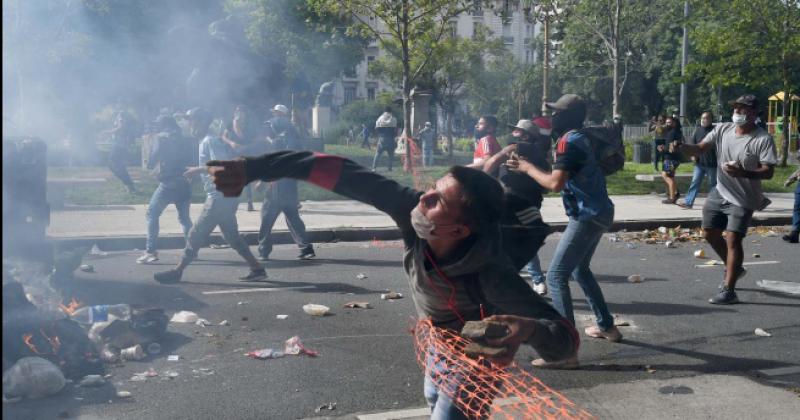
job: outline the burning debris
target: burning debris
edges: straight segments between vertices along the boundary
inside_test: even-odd
[[[46,276],[37,276],[20,269],[15,270],[4,266],[3,303],[3,341],[4,395],[10,397],[40,398],[58,392],[63,386],[65,378],[78,381],[91,375],[102,375],[105,371],[104,363],[120,360],[121,352],[125,352],[125,359],[140,359],[145,356],[142,348],[155,343],[166,331],[168,319],[162,308],[132,307],[126,304],[85,306],[74,297],[68,301],[62,300],[48,282]],[[67,269],[79,265],[85,251],[79,251],[64,259],[60,264]],[[46,378],[47,386],[42,385],[42,378]],[[25,286],[16,279],[25,279]]]

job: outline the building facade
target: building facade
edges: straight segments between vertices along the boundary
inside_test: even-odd
[[[502,17],[493,10],[483,10],[482,3],[478,1],[472,10],[461,14],[451,21],[451,36],[470,38],[482,27],[489,30],[490,37],[494,39],[501,38],[505,46],[520,63],[535,63],[537,60],[534,40],[541,28],[539,23],[528,22],[518,5],[509,4],[507,13],[510,17],[505,23]],[[334,103],[339,106],[346,105],[357,100],[374,100],[379,93],[384,91],[399,92],[401,86],[393,86],[383,81],[370,77],[369,72],[369,64],[386,53],[381,49],[377,41],[371,41],[365,49],[363,60],[351,69],[343,73],[340,78],[336,81],[334,91]],[[380,21],[374,18],[368,18],[368,22],[381,25]]]

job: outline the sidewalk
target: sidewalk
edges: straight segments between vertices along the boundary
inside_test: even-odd
[[[68,206],[62,209],[52,211],[48,235],[55,240],[73,243],[103,242],[99,246],[106,250],[143,248],[146,228],[145,223],[146,205],[116,205],[112,206]],[[355,201],[343,200],[339,201],[303,201],[300,213],[314,242],[370,240],[374,238],[384,240],[399,239],[399,234],[391,218],[369,206]],[[665,205],[661,203],[663,196],[652,194],[612,196],[616,209],[614,230],[634,230],[663,226],[677,226],[690,227],[699,226],[702,214],[703,196],[697,199],[693,210],[686,210],[674,205]],[[790,223],[794,197],[792,193],[773,193],[767,195],[773,202],[766,210],[755,214],[753,225],[785,225]],[[169,206],[161,218],[161,248],[183,248],[183,241],[174,206]],[[260,226],[260,203],[255,203],[256,211],[248,212],[245,204],[240,205],[238,216],[239,227],[249,243],[254,243]],[[544,199],[542,210],[544,220],[557,228],[562,227],[567,221],[560,196]],[[284,244],[292,242],[282,215],[275,224],[276,242]],[[190,209],[194,221],[202,210],[202,204],[193,204]]]

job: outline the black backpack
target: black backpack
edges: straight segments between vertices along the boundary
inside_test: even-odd
[[[613,128],[601,126],[590,126],[577,130],[588,137],[592,145],[595,157],[598,164],[605,176],[611,175],[623,169],[625,160],[625,150],[621,132]]]

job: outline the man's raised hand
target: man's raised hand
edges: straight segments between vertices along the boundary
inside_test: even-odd
[[[206,162],[207,170],[218,191],[222,192],[225,197],[238,197],[247,183],[246,170],[246,164],[245,159],[228,160],[226,161],[214,160]]]

